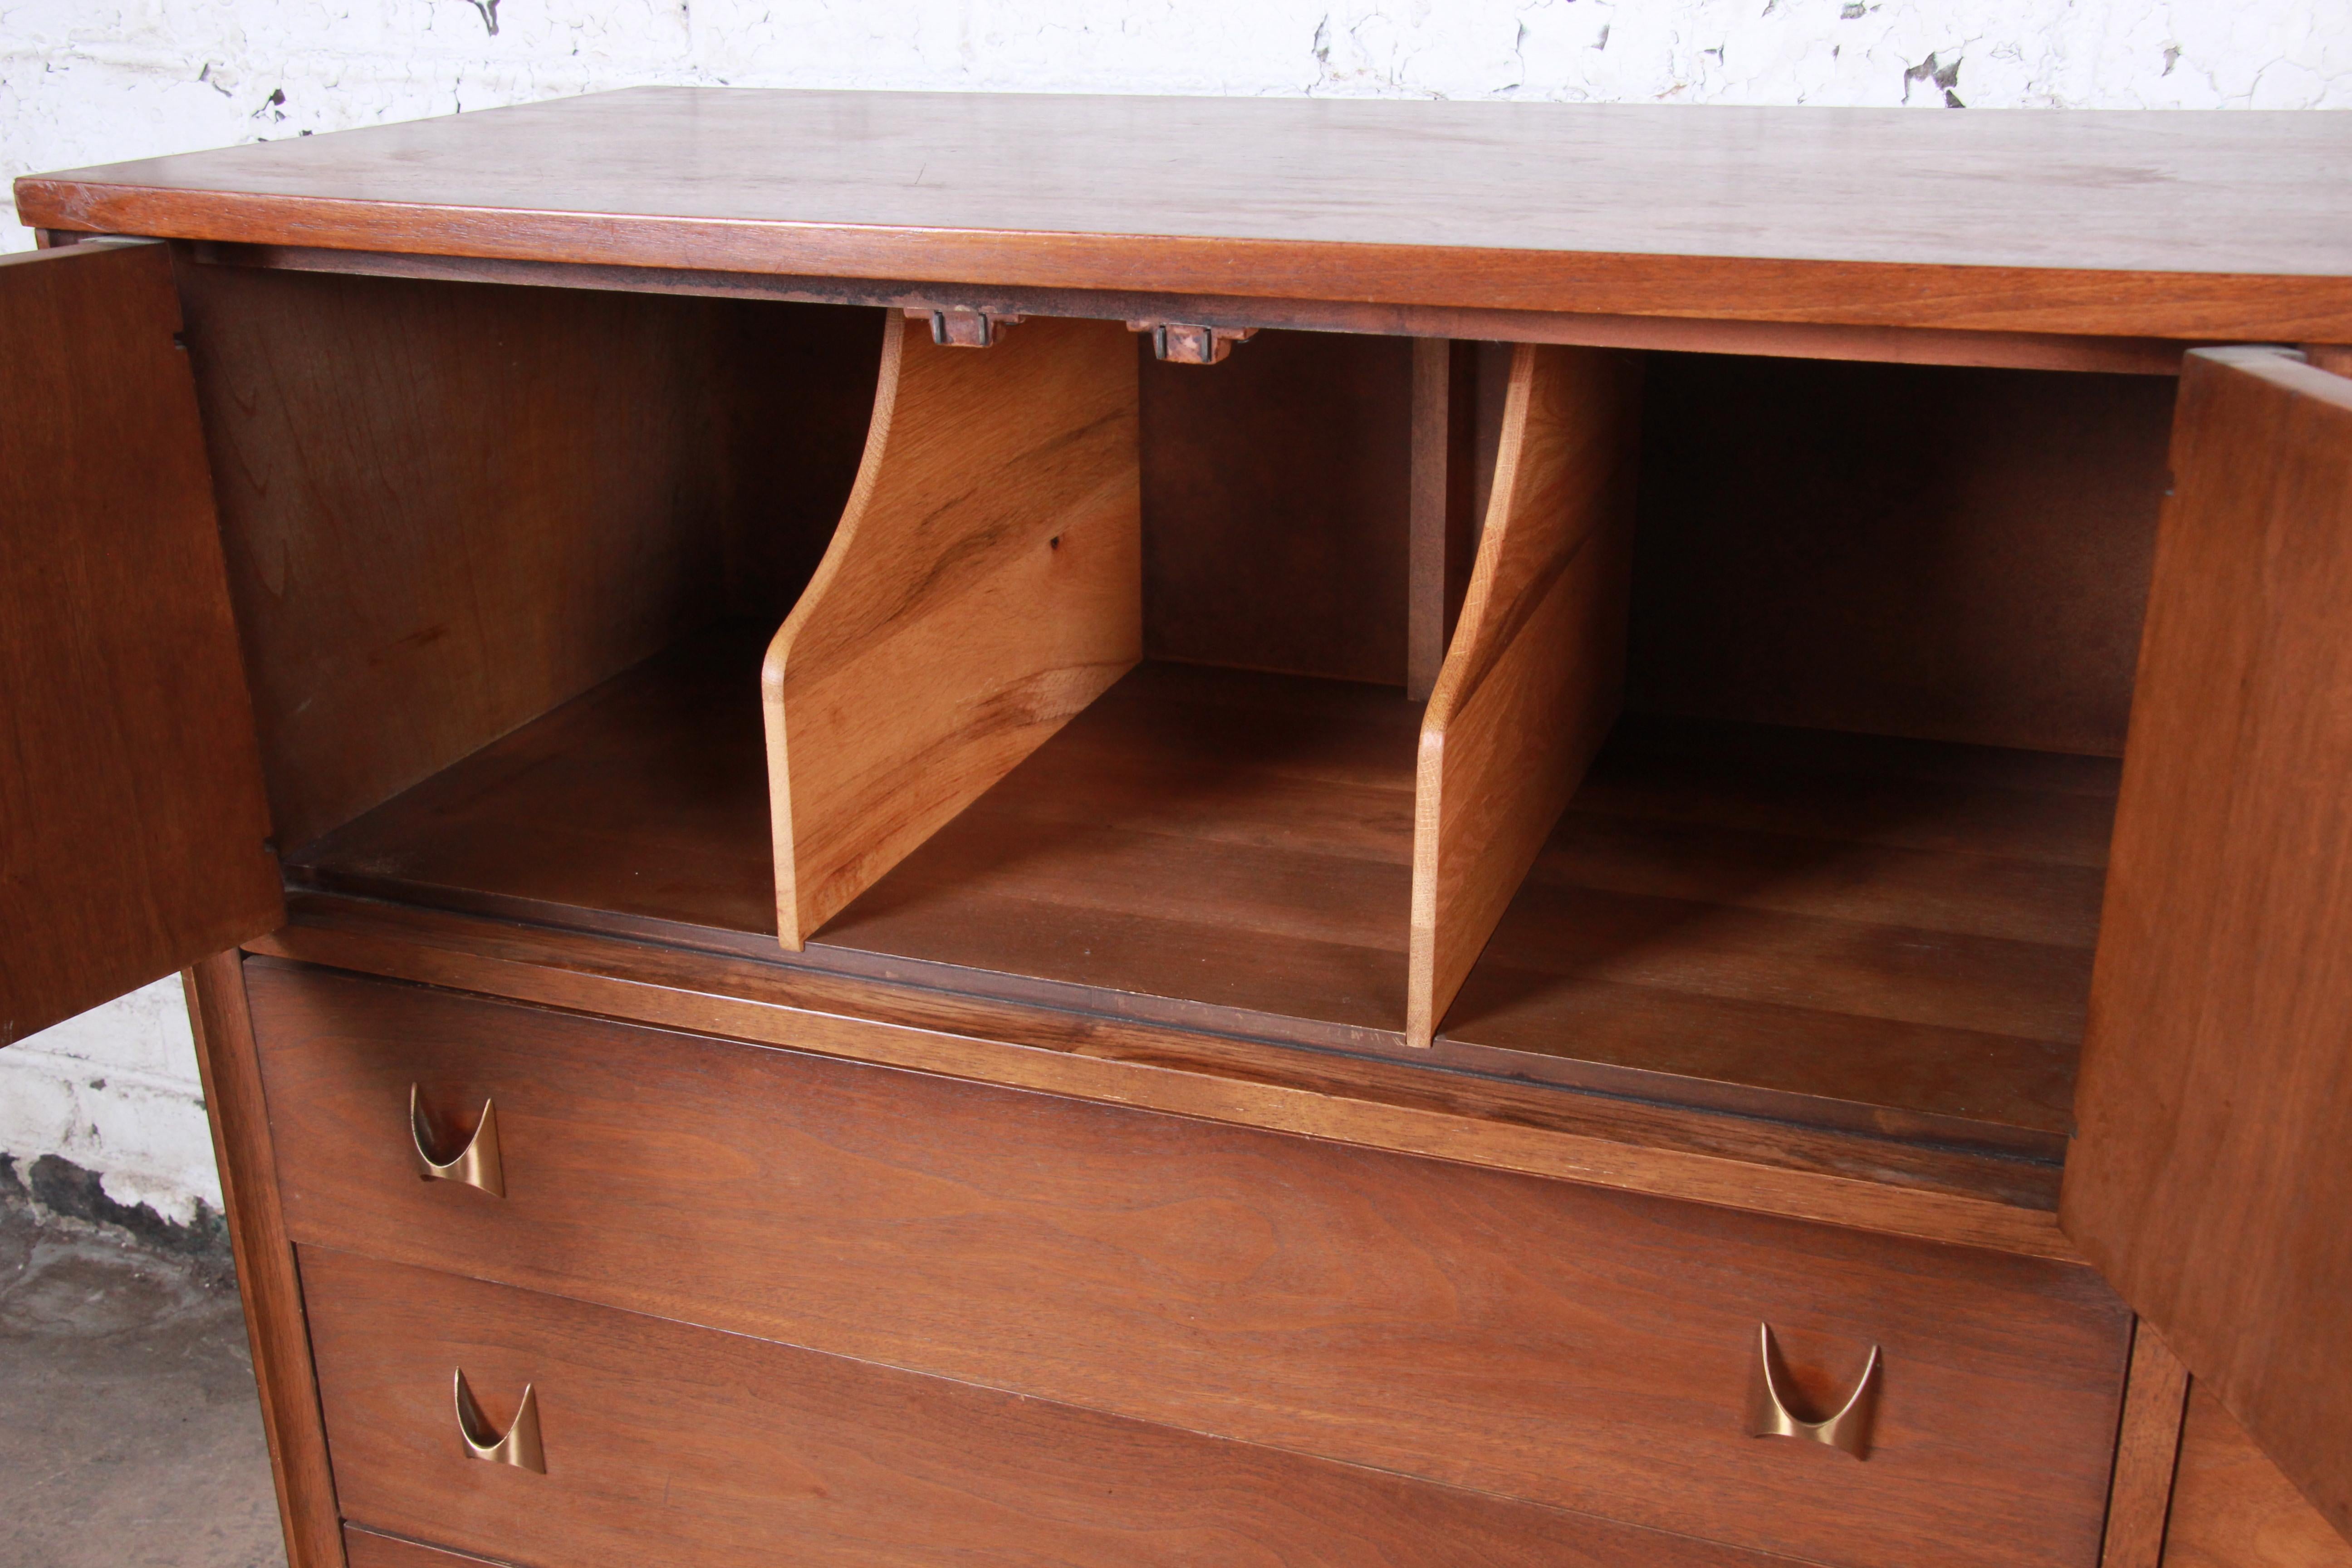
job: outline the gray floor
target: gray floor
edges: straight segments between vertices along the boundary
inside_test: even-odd
[[[246,1337],[235,1290],[200,1267],[82,1232],[39,1226],[23,1205],[0,1202],[0,1568],[282,1568],[285,1561]]]

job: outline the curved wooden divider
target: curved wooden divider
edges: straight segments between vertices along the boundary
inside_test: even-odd
[[[1427,1047],[1443,1016],[1619,713],[1623,687],[1639,426],[1640,358],[1624,352],[1523,344],[1514,353],[1489,507],[1459,623],[1424,713],[1418,752],[1406,1039]]]
[[[1037,747],[1139,660],[1141,634],[1137,351],[1118,323],[1039,318],[1018,326],[985,350],[936,346],[896,313],[888,321],[872,424],[856,487],[825,556],[765,657],[763,688],[782,943],[792,950]]]

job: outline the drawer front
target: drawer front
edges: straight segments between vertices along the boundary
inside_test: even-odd
[[[340,1506],[362,1528],[445,1541],[462,1552],[580,1568],[1045,1564],[1081,1568],[1475,1563],[1488,1568],[1771,1568],[1755,1554],[1433,1484],[329,1250],[303,1248],[300,1262]],[[530,1386],[542,1470],[474,1458],[457,1425],[453,1380],[461,1369],[491,1439]]]
[[[298,1240],[473,1275],[1131,1416],[1836,1564],[2089,1564],[2096,1559],[2127,1338],[2127,1312],[2087,1268],[1842,1230],[617,1024],[330,973],[247,965],[289,1225]],[[1746,1432],[1762,1322],[1780,1333],[1795,1383],[1825,1412],[1875,1344],[1884,1361],[1869,1457]],[[412,1082],[433,1115],[465,1123],[495,1097],[506,1196],[416,1177],[406,1118]]]

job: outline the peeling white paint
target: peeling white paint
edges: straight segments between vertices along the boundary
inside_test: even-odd
[[[1963,6],[1913,0],[0,0],[0,176],[359,126],[648,82],[809,87],[1864,105],[2011,107],[2352,109],[2352,0],[1970,0]],[[219,1203],[176,981],[161,984],[0,1054],[0,1151],[29,1158],[54,1152],[103,1173],[110,1194],[185,1220],[198,1196]],[[29,231],[3,223],[0,250],[29,247]]]

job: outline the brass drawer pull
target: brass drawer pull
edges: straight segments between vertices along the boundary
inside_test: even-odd
[[[515,1417],[502,1436],[496,1433],[483,1415],[470,1392],[462,1368],[455,1373],[454,1392],[456,1413],[461,1436],[471,1457],[483,1461],[504,1464],[541,1475],[546,1473],[533,1384],[525,1385]]]
[[[1759,1325],[1759,1366],[1752,1392],[1748,1421],[1750,1436],[1785,1436],[1811,1440],[1843,1450],[1859,1460],[1867,1459],[1882,1365],[1881,1348],[1873,1344],[1864,1369],[1852,1392],[1838,1410],[1820,1421],[1801,1419],[1792,1412],[1785,1389],[1790,1378],[1769,1323]]]
[[[421,1110],[418,1086],[412,1084],[410,1110],[411,1131],[420,1173],[425,1179],[456,1181],[503,1198],[505,1194],[494,1103],[487,1099],[475,1131],[464,1149],[447,1162],[436,1160],[429,1148],[431,1137]]]

